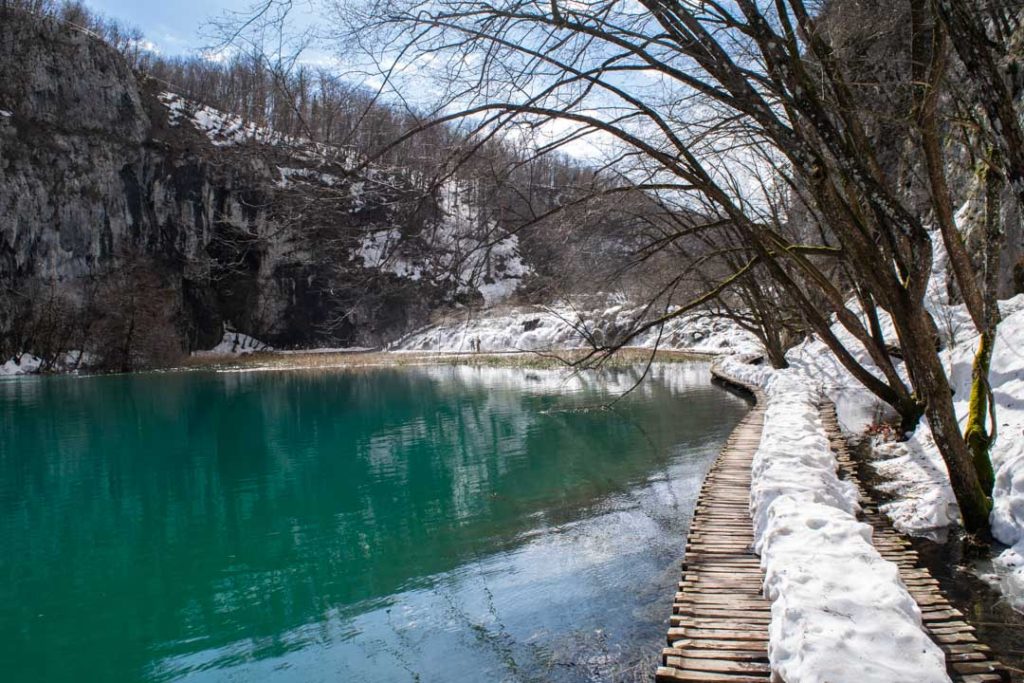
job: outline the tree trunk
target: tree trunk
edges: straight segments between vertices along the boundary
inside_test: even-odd
[[[901,343],[907,351],[906,360],[918,394],[925,403],[925,411],[936,445],[946,464],[951,484],[959,506],[965,529],[970,533],[988,535],[991,502],[979,479],[971,454],[961,433],[953,405],[951,389],[939,356],[935,351],[936,327],[929,313],[921,306],[904,308],[905,334],[901,334]]]
[[[771,329],[765,329],[765,333],[762,340],[764,342],[766,351],[771,364],[774,369],[784,369],[790,367],[785,357],[785,349],[776,328],[769,326]]]
[[[972,370],[972,380],[967,423],[965,427],[965,439],[980,483],[985,492],[991,495],[994,485],[994,472],[989,454],[992,439],[986,428],[986,423],[990,410],[995,408],[989,405],[989,386],[988,377],[994,342],[994,334],[984,331],[981,335]]]
[[[998,267],[1003,241],[1001,218],[1001,180],[992,165],[985,169],[985,189],[986,193],[983,278],[984,286],[982,290],[984,323],[972,369],[972,381],[968,417],[964,434],[983,488],[991,495],[995,478],[989,452],[994,439],[995,407],[991,401],[989,375],[999,318],[997,291],[998,283]],[[988,415],[992,415],[993,433],[989,432],[986,426]],[[998,154],[993,150],[992,155]]]

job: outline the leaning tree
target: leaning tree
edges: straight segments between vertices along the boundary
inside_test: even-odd
[[[782,293],[857,379],[898,410],[907,428],[924,414],[946,463],[967,529],[986,529],[992,480],[983,421],[992,405],[973,401],[967,441],[958,423],[938,348],[938,330],[925,304],[937,241],[946,248],[955,282],[981,335],[974,392],[984,397],[997,308],[970,263],[953,215],[941,141],[949,126],[942,116],[953,58],[966,79],[982,82],[973,101],[984,112],[981,134],[993,148],[990,178],[1020,187],[1022,137],[1000,69],[998,50],[969,0],[906,0],[888,73],[895,96],[884,103],[925,161],[928,201],[923,210],[910,199],[900,178],[882,162],[887,152],[871,104],[865,104],[856,63],[836,47],[829,16],[843,2],[806,3],[802,0],[672,0],[496,0],[376,0],[336,4],[346,40],[370,54],[377,75],[405,97],[431,89],[437,108],[410,132],[456,120],[468,122],[474,134],[493,136],[495,131],[546,130],[548,148],[582,140],[614,158],[626,177],[657,178],[658,193],[708,217],[707,224],[727,224],[736,243],[731,274],[716,279],[694,305],[748,281],[755,268],[771,280],[770,292]],[[823,231],[818,241],[794,240],[787,215],[766,220],[771,204],[762,180],[767,174],[787,185]],[[883,329],[887,321],[898,339],[908,381],[890,357]],[[845,280],[830,277],[826,259],[838,260]]]

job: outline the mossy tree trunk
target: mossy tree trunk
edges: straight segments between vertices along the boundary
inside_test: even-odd
[[[991,493],[995,478],[990,456],[990,449],[995,437],[996,425],[995,409],[989,378],[999,316],[997,293],[999,259],[1004,239],[1001,220],[1001,179],[995,169],[996,164],[988,163],[982,172],[985,187],[984,250],[983,276],[984,284],[984,318],[985,328],[980,335],[972,369],[972,379],[968,417],[965,429],[965,438],[981,482],[986,491]],[[989,158],[990,163],[997,152],[991,151]],[[992,427],[990,431],[986,424],[990,419]]]

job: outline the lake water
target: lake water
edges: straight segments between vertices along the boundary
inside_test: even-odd
[[[79,378],[57,377],[0,381],[0,681],[444,681],[497,680],[582,681],[627,679],[662,646],[686,531],[701,479],[722,442],[747,408],[742,400],[710,384],[706,364],[654,365],[651,378],[609,410],[598,407],[632,384],[639,371],[626,368],[574,379],[561,371],[434,366],[330,372],[189,372]]]

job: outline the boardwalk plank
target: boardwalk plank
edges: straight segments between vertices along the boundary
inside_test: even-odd
[[[706,477],[701,490],[685,551],[684,569],[674,601],[668,636],[669,647],[663,651],[663,665],[656,674],[656,681],[762,683],[770,678],[767,649],[770,603],[762,597],[763,576],[759,559],[752,551],[753,536],[749,512],[750,466],[753,453],[759,444],[763,417],[763,400],[745,416],[725,444]]]
[[[756,391],[757,403],[727,439],[701,488],[685,549],[681,578],[673,604],[667,643],[655,680],[697,683],[762,683],[771,679],[767,653],[770,603],[762,597],[763,577],[759,558],[752,552],[753,534],[749,513],[750,465],[760,441],[764,411],[764,397]],[[921,608],[925,627],[946,654],[949,674],[958,683],[992,683],[1009,680],[1007,672],[993,659],[989,648],[977,641],[973,627],[964,621],[964,615],[950,605],[928,570],[919,566],[919,558],[911,543],[888,524],[861,486],[863,520],[873,528],[874,544],[881,555],[898,566],[904,583]],[[856,466],[839,431],[833,405],[822,407],[822,418],[843,473],[856,483]]]
[[[834,405],[827,403],[821,407],[821,416],[842,473],[848,479],[856,483],[861,495],[863,511],[860,517],[873,528],[873,544],[885,559],[895,562],[900,569],[900,575],[912,596],[921,608],[925,629],[946,654],[948,672],[953,681],[960,683],[991,683],[1010,680],[1009,673],[993,658],[989,648],[977,640],[973,627],[966,623],[961,612],[952,607],[941,591],[939,583],[926,568],[918,566],[919,558],[910,541],[895,531],[866,494],[858,476],[857,467],[839,427]]]

